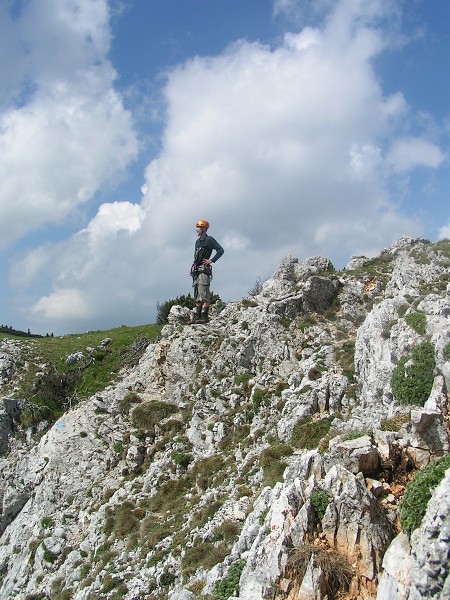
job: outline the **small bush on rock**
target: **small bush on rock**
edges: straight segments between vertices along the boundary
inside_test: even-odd
[[[293,550],[285,570],[285,577],[299,582],[302,581],[311,560],[312,558],[314,567],[319,568],[326,580],[328,598],[333,599],[339,598],[341,592],[346,592],[349,588],[352,577],[352,569],[347,559],[343,556],[334,551],[323,547],[319,547],[309,543]]]
[[[298,421],[294,427],[291,439],[291,443],[295,448],[312,449],[317,448],[321,439],[326,436],[330,429],[333,418],[326,418],[314,420],[310,417],[304,417]]]
[[[445,360],[448,361],[450,360],[450,342],[444,347],[443,351],[443,355]]]
[[[188,465],[192,462],[193,458],[192,454],[184,452],[182,452],[174,451],[171,456],[171,457],[175,464],[179,466],[183,469],[187,469]]]
[[[436,460],[429,464],[417,473],[413,480],[408,483],[400,506],[400,521],[403,531],[410,533],[420,526],[422,520],[427,508],[428,502],[431,497],[434,490],[444,477],[446,471],[450,466],[450,454]]]
[[[292,455],[293,450],[291,446],[281,443],[277,443],[263,450],[260,457],[260,463],[264,473],[264,484],[271,487],[275,485],[277,482],[282,480],[283,474],[287,464],[284,460],[280,460],[284,457]]]
[[[222,562],[229,552],[229,547],[223,542],[216,545],[209,542],[198,542],[196,541],[192,547],[187,547],[181,562],[182,568],[182,573],[184,577],[188,578],[192,575],[199,569],[203,568],[207,570],[212,569],[217,563]]]
[[[330,498],[325,490],[318,488],[312,492],[310,499],[312,505],[320,521],[321,521],[323,517],[330,502]]]
[[[406,323],[415,330],[415,331],[421,335],[425,335],[426,331],[426,317],[425,313],[419,312],[413,312],[406,315],[405,318]]]
[[[195,301],[193,297],[188,293],[187,295],[183,295],[176,297],[178,298],[168,300],[162,303],[158,302],[156,306],[157,310],[157,317],[156,324],[164,324],[168,322],[168,316],[172,307],[176,305],[192,309],[195,307]],[[214,293],[211,293],[211,303],[222,303],[220,296]]]
[[[134,392],[128,392],[120,401],[119,405],[121,413],[124,414],[128,413],[130,409],[134,404],[138,404],[142,402],[142,398],[138,394]]]
[[[413,348],[411,355],[407,355],[401,358],[396,368],[394,369],[391,380],[392,391],[397,401],[402,404],[410,404],[423,407],[432,389],[434,377],[435,358],[434,357],[434,346],[429,342],[425,342]]]
[[[230,597],[235,595],[238,589],[240,578],[245,565],[246,564],[244,560],[238,560],[231,565],[226,576],[217,583],[214,590],[214,597],[218,600],[228,600]]]
[[[258,387],[253,393],[252,398],[252,406],[256,414],[262,406],[267,404],[269,399],[268,394],[268,390],[263,389]]]
[[[133,410],[131,414],[131,418],[134,425],[140,429],[146,431],[151,431],[157,423],[158,423],[163,419],[178,411],[178,408],[174,404],[158,401],[148,401],[137,405]]]

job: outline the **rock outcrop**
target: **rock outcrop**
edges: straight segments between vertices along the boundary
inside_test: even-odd
[[[387,600],[430,598],[447,599],[450,595],[450,470],[434,490],[419,529],[403,533],[399,519],[399,505],[406,487],[416,471],[449,453],[448,387],[450,383],[450,348],[449,243],[432,244],[422,239],[403,238],[374,258],[354,257],[343,272],[336,272],[329,260],[317,256],[301,262],[289,255],[257,294],[214,311],[209,325],[189,325],[190,310],[174,306],[158,340],[150,344],[137,365],[124,371],[114,385],[76,405],[38,435],[23,430],[19,416],[28,401],[5,396],[0,404],[0,527],[0,597],[18,600],[74,598],[80,600],[119,598],[188,600],[193,598],[288,599],[365,598]],[[0,347],[0,372],[3,383],[15,378],[19,348]]]

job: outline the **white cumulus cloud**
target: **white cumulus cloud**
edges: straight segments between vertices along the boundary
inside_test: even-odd
[[[23,257],[15,271],[32,274],[37,263],[53,284],[53,292],[36,300],[33,311],[43,321],[57,318],[72,330],[87,321],[98,329],[126,316],[136,322],[149,322],[154,316],[155,303],[190,291],[189,269],[192,259],[196,220],[202,218],[211,221],[210,232],[227,251],[214,268],[213,290],[227,300],[239,297],[251,288],[257,278],[269,276],[286,253],[302,258],[320,254],[342,263],[352,252],[373,253],[404,234],[420,234],[421,223],[401,213],[388,193],[391,177],[400,171],[422,165],[435,169],[445,156],[437,145],[416,142],[408,156],[402,125],[410,119],[407,101],[400,91],[386,96],[372,64],[390,42],[380,23],[389,17],[390,1],[330,3],[333,8],[323,24],[290,32],[277,47],[240,40],[216,57],[197,57],[167,72],[163,94],[166,101],[166,119],[159,155],[150,159],[144,175],[140,205],[130,202],[103,204],[88,226],[70,239]],[[78,171],[69,192],[51,178],[55,190],[50,195],[43,184],[36,186],[44,202],[49,196],[47,213],[61,202],[76,203],[84,201],[77,194],[89,196],[119,165],[124,165],[135,147],[127,117],[110,86],[102,86],[109,93],[97,96],[117,107],[115,118],[107,110],[99,116],[105,130],[111,124],[113,149],[108,149],[108,138],[100,143],[107,157],[96,150],[81,171],[93,160],[96,166],[84,180]],[[67,154],[77,139],[73,131]],[[285,10],[294,8],[291,2],[283,2]],[[82,110],[83,119],[89,119],[87,110]],[[62,122],[70,130],[68,117]]]
[[[404,172],[416,167],[420,167],[437,168],[442,164],[446,157],[445,153],[435,144],[421,138],[407,137],[409,138],[398,139],[394,141],[386,159],[388,163],[395,172]]]
[[[2,63],[6,68],[0,84],[0,207],[2,214],[0,229],[0,246],[5,247],[26,234],[45,225],[62,223],[82,205],[90,201],[98,190],[120,178],[130,161],[137,155],[138,145],[131,117],[114,88],[116,73],[106,57],[109,48],[108,7],[106,0],[95,2],[88,0],[31,0],[12,13],[15,4],[1,3],[1,31],[8,33],[0,44],[2,48]]]

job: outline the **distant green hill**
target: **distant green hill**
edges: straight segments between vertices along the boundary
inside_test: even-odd
[[[15,336],[22,337],[26,337],[39,338],[44,337],[44,336],[37,334],[32,334],[29,329],[28,332],[20,331],[22,330],[17,330],[10,326],[5,325],[1,325],[0,328],[0,333],[4,333]]]

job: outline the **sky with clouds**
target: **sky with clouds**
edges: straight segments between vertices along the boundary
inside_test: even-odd
[[[214,270],[213,289],[225,302],[246,296],[257,280],[269,277],[286,254],[304,258],[320,255],[331,259],[337,269],[342,269],[353,254],[371,255],[394,243],[401,235],[422,236],[434,241],[450,236],[449,167],[450,102],[450,4],[443,0],[0,0],[0,209],[0,243],[1,263],[0,321],[15,328],[56,335],[155,322],[156,304],[191,291],[190,271],[197,218],[210,220],[210,232],[226,250]]]

